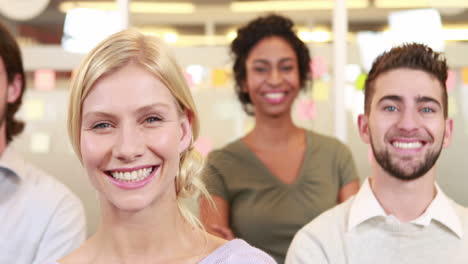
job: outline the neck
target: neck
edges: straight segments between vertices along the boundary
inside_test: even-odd
[[[256,119],[254,128],[246,137],[247,142],[248,141],[254,142],[258,145],[272,146],[284,143],[289,143],[294,140],[298,137],[303,138],[304,134],[304,130],[294,125],[290,114],[289,114],[278,117],[269,117],[258,115],[254,118]]]
[[[7,146],[6,128],[6,121],[4,117],[3,120],[0,125],[0,156],[3,153]]]
[[[185,221],[179,210],[175,201],[163,203],[161,201],[137,212],[125,212],[116,208],[111,206],[108,202],[101,201],[103,215],[101,225],[96,234],[90,239],[96,249],[96,259],[106,260],[107,263],[147,263],[150,259],[154,263],[164,263],[173,262],[179,258],[186,258],[195,251],[202,255],[205,242],[202,232]]]
[[[402,222],[408,222],[416,219],[423,214],[433,200],[436,194],[435,183],[435,167],[434,167],[424,175],[417,179],[409,181],[403,181],[390,175],[379,166],[373,169],[373,176],[370,180],[371,188],[379,202],[387,214],[394,216]]]

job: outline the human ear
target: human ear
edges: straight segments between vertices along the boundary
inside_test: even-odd
[[[22,92],[23,80],[20,74],[15,74],[15,75],[12,81],[8,84],[7,89],[7,102],[10,103],[15,103],[21,95]]]
[[[443,147],[448,147],[450,144],[452,139],[453,127],[453,119],[449,118],[446,120],[445,121],[445,129],[443,143]]]
[[[358,127],[361,139],[367,144],[369,144],[370,143],[369,126],[368,120],[368,116],[364,114],[360,114],[358,117]]]
[[[188,149],[193,140],[192,127],[193,114],[192,114],[187,111],[186,112],[181,114],[180,119],[180,123],[181,135],[179,143],[179,153],[181,153]]]

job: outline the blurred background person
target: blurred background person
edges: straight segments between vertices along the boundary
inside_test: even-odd
[[[255,117],[255,127],[247,135],[210,154],[203,173],[206,185],[216,204],[216,209],[210,207],[207,199],[200,199],[201,215],[202,221],[208,231],[226,239],[241,238],[272,255],[278,263],[283,263],[289,245],[294,235],[300,228],[322,212],[345,200],[359,190],[359,182],[356,168],[349,149],[336,139],[297,127],[293,122],[291,112],[293,103],[301,89],[305,89],[310,71],[310,56],[307,47],[296,35],[293,29],[293,22],[288,18],[274,14],[255,19],[237,31],[237,36],[231,45],[234,62],[233,70],[236,84],[235,89],[238,97],[246,113]]]
[[[13,139],[23,131],[24,123],[15,119],[15,115],[21,106],[26,80],[20,50],[14,38],[4,25],[0,24],[0,218],[2,222],[0,229],[0,263],[31,264],[42,263],[47,260],[62,257],[78,247],[84,241],[86,234],[86,224],[84,210],[80,200],[61,183],[51,176],[22,159],[11,145]]]
[[[192,144],[198,135],[199,125],[197,113],[192,97],[181,70],[169,49],[159,39],[143,35],[135,30],[126,30],[111,36],[102,42],[87,55],[72,82],[68,123],[69,134],[73,146],[98,194],[102,218],[98,230],[77,250],[59,261],[63,264],[72,263],[200,263],[204,264],[217,263],[271,264],[276,263],[270,256],[239,239],[227,241],[206,233],[181,200],[199,193],[208,194],[199,176],[200,167]]]

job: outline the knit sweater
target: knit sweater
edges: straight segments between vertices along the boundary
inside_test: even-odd
[[[289,249],[285,264],[303,264],[307,263],[320,264],[330,263],[337,264],[411,264],[436,264],[440,263],[447,264],[468,264],[468,209],[450,201],[460,221],[464,234],[460,237],[444,224],[433,219],[427,227],[413,223],[400,223],[394,216],[377,216],[363,222],[351,229],[348,229],[348,222],[349,212],[355,198],[355,196],[344,203],[326,212],[301,229],[296,235]]]

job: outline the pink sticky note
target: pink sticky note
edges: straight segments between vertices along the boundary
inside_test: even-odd
[[[456,81],[456,75],[455,71],[452,70],[448,70],[446,83],[447,91],[450,92],[454,90],[455,89]]]
[[[311,120],[315,119],[316,115],[316,103],[309,99],[301,99],[298,103],[297,108],[298,118],[305,121],[307,120]]]
[[[36,70],[34,73],[34,88],[38,90],[47,91],[49,91],[55,89],[56,81],[56,74],[54,70],[46,69],[42,69],[40,70]]]
[[[327,73],[328,69],[327,63],[325,58],[321,56],[315,56],[317,57],[313,57],[310,63],[310,68],[312,72],[312,75],[313,79],[316,79],[321,77]]]
[[[191,74],[187,72],[185,72],[184,75],[186,81],[190,89],[191,87],[191,89],[194,88],[195,84],[194,83],[193,78]]]
[[[204,157],[206,157],[211,151],[213,147],[213,144],[211,139],[204,137],[199,137],[194,144],[195,149]]]

